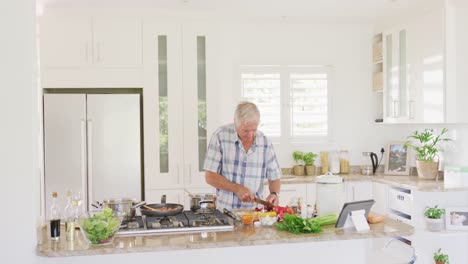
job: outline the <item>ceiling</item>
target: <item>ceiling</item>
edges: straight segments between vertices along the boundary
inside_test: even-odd
[[[428,6],[434,5],[444,0],[37,0],[39,4],[42,8],[54,7],[69,7],[74,8],[78,7],[115,8],[154,8],[165,10],[191,12],[198,12],[231,17],[281,18],[283,19],[317,21],[340,21],[371,22],[380,19],[385,19],[420,11]]]

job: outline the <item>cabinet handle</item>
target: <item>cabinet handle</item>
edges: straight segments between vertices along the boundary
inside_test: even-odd
[[[93,142],[92,137],[92,119],[88,119],[87,124],[87,139],[88,169],[88,199],[89,197],[88,202],[90,203],[94,201],[93,198],[93,173],[92,169],[93,163],[92,150],[93,150],[92,146]]]
[[[87,197],[85,194],[87,193],[86,190],[86,185],[87,187],[86,180],[86,143],[85,145],[86,139],[86,128],[85,119],[81,119],[80,122],[80,140],[81,160],[81,182],[82,186],[81,187],[81,191],[82,195],[84,195],[84,203],[86,206],[86,210],[89,210],[88,205]]]

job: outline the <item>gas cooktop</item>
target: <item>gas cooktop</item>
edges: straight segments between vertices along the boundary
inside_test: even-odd
[[[165,217],[141,216],[137,216],[130,221],[122,223],[121,227],[117,233],[120,236],[142,235],[149,234],[160,234],[185,233],[215,231],[228,231],[233,230],[234,226],[229,221],[228,217],[226,216],[218,210],[214,210],[210,211],[200,212],[185,211],[177,215]]]

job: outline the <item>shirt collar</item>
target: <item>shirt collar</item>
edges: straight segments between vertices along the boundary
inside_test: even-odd
[[[241,140],[238,135],[236,129],[235,132],[235,144],[240,144],[241,142]],[[253,143],[252,144],[251,148],[253,147],[257,147],[258,143],[258,135],[256,135]]]

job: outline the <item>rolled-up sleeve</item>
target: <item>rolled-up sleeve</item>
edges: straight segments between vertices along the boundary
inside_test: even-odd
[[[205,171],[209,171],[221,174],[222,170],[222,150],[219,138],[217,133],[215,133],[211,138],[210,142],[208,146],[203,167]]]
[[[281,178],[281,169],[278,161],[272,144],[270,143],[268,146],[266,156],[266,178],[269,180],[276,180]]]

